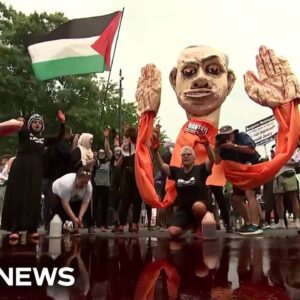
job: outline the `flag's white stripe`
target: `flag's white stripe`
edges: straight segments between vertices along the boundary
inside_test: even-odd
[[[44,42],[31,45],[28,48],[32,61],[32,63],[36,63],[46,61],[57,59],[63,59],[61,58],[71,57],[88,56],[98,54],[91,46],[100,36],[95,36],[95,37],[72,39],[63,39]]]

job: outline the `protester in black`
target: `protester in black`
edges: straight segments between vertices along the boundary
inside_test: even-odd
[[[125,135],[121,149],[122,154],[120,158],[117,163],[117,166],[121,166],[122,170],[121,181],[121,199],[119,211],[119,220],[120,224],[118,230],[119,233],[122,233],[127,222],[127,217],[130,205],[132,204],[133,213],[132,218],[132,225],[131,232],[139,232],[139,227],[138,225],[140,217],[142,201],[136,182],[135,177],[135,147],[137,136],[136,128],[130,127],[125,130]]]
[[[28,123],[23,125],[18,134],[19,140],[19,145],[17,154],[10,171],[10,175],[8,179],[6,192],[4,202],[2,224],[2,228],[11,232],[10,239],[19,239],[18,231],[27,231],[31,234],[31,238],[35,239],[39,237],[37,230],[40,222],[42,183],[43,170],[42,165],[42,158],[46,147],[58,141],[64,136],[65,128],[65,117],[63,113],[59,111],[58,118],[61,125],[59,133],[56,137],[43,138],[44,122],[41,116],[37,114],[32,115],[28,121]]]
[[[171,180],[175,180],[176,189],[178,200],[178,207],[173,216],[173,219],[169,228],[168,231],[172,237],[177,237],[183,234],[191,226],[197,226],[199,234],[201,233],[200,227],[201,221],[208,210],[211,209],[211,202],[208,196],[206,182],[207,177],[211,174],[211,170],[214,163],[214,155],[209,143],[207,136],[199,134],[200,143],[205,147],[209,158],[206,162],[200,165],[194,165],[195,159],[195,154],[194,149],[188,146],[184,146],[181,150],[182,163],[183,167],[179,168],[170,166],[168,164],[164,163],[158,151],[154,148],[155,155],[159,166],[162,172],[166,173]]]

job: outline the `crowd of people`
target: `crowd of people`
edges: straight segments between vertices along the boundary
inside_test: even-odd
[[[247,72],[245,76],[245,89],[251,99],[260,104],[273,108],[279,125],[278,134],[269,162],[258,154],[255,143],[248,134],[228,126],[219,127],[221,107],[233,87],[236,78],[234,72],[230,69],[228,56],[219,50],[206,46],[189,46],[182,51],[175,67],[171,70],[169,79],[178,102],[185,111],[188,120],[181,129],[175,144],[170,147],[170,143],[160,147],[159,127],[153,129],[161,98],[161,72],[151,63],[143,68],[137,85],[136,96],[140,116],[138,129],[129,125],[115,138],[109,128],[103,130],[104,146],[96,150],[93,143],[94,136],[90,133],[73,134],[71,129],[65,127],[65,116],[60,110],[57,115],[61,128],[55,137],[44,137],[45,122],[40,115],[34,114],[28,119],[21,117],[14,121],[13,132],[17,131],[19,144],[16,155],[5,155],[1,161],[3,169],[0,179],[1,228],[10,232],[10,240],[19,240],[19,231],[27,231],[32,241],[39,238],[39,226],[43,224],[47,232],[51,221],[56,214],[62,221],[73,225],[73,233],[80,234],[80,228],[87,227],[90,234],[94,234],[97,228],[103,233],[113,224],[112,231],[120,235],[127,229],[133,233],[139,233],[143,206],[147,212],[148,228],[151,229],[152,206],[158,209],[156,225],[167,229],[172,238],[177,238],[191,228],[199,238],[203,237],[202,230],[206,225],[220,227],[221,218],[227,233],[238,232],[243,235],[261,234],[267,228],[284,229],[291,226],[286,211],[292,214],[295,228],[300,228],[299,213],[299,191],[296,171],[300,158],[296,144],[299,137],[299,115],[295,104],[298,99],[298,83],[290,68],[287,60],[278,58],[272,50],[262,45],[256,58],[259,78],[254,80],[253,73]],[[154,190],[154,177],[160,182]],[[153,165],[158,167],[161,173],[153,174],[157,169]],[[233,181],[225,184],[225,177]],[[66,224],[65,229],[72,228]],[[271,224],[274,218],[276,225]]]
[[[135,161],[137,134],[137,128],[128,126],[122,131],[121,146],[110,142],[114,139],[109,128],[105,128],[103,133],[104,147],[93,153],[93,135],[89,133],[73,134],[71,129],[65,127],[65,116],[60,110],[57,116],[60,126],[60,131],[56,137],[44,137],[44,119],[36,113],[27,120],[20,118],[18,131],[19,141],[18,150],[16,156],[2,155],[0,183],[1,228],[10,232],[9,239],[18,240],[20,231],[26,231],[33,241],[39,238],[38,228],[43,224],[48,232],[51,220],[57,213],[63,223],[72,221],[74,234],[80,234],[80,228],[87,227],[90,234],[96,233],[97,228],[104,233],[112,225],[111,231],[117,234],[122,234],[127,224],[129,232],[139,233],[143,203],[135,178]],[[164,200],[166,179],[174,181],[177,194],[176,202],[168,208],[158,209],[156,224],[158,228],[167,230],[172,238],[177,238],[188,230],[194,230],[199,239],[202,235],[203,218],[208,215],[215,219],[217,229],[221,229],[220,218],[227,233],[237,232],[243,235],[261,234],[263,230],[271,228],[284,229],[292,225],[286,220],[287,212],[293,215],[293,227],[300,228],[299,213],[299,191],[295,168],[298,166],[298,148],[288,162],[283,166],[275,177],[263,186],[259,186],[251,190],[243,190],[227,182],[226,186],[215,186],[206,184],[214,164],[218,164],[223,160],[229,160],[244,164],[256,164],[264,161],[255,149],[255,144],[248,134],[235,130],[230,126],[224,126],[219,129],[213,148],[206,134],[197,130],[197,141],[205,150],[208,158],[203,164],[195,164],[196,156],[193,147],[187,146],[181,147],[181,168],[170,165],[173,144],[169,142],[160,147],[159,133],[156,129],[149,151],[152,155],[153,161],[158,167],[156,178],[158,185],[156,189],[160,199]],[[146,205],[148,229],[152,230],[151,221],[152,206]],[[271,151],[271,160],[275,156],[276,150],[274,145]],[[271,224],[273,218],[276,224]]]

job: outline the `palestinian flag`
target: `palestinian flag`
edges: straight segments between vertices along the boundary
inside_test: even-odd
[[[49,33],[43,36],[30,35],[28,39],[28,50],[31,57],[33,67],[35,74],[38,79],[43,80],[54,78],[61,76],[91,73],[100,73],[110,69],[110,57],[111,49],[114,37],[117,30],[122,12],[118,11],[108,15],[86,18],[70,20]]]

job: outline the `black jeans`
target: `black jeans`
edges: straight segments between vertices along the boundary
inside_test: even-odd
[[[212,192],[219,207],[224,224],[226,226],[230,225],[230,202],[224,196],[223,191],[223,187],[221,186],[210,186],[211,192]]]
[[[132,223],[139,223],[140,216],[141,210],[142,200],[139,193],[135,180],[135,178],[125,178],[125,176],[124,175],[121,185],[121,199],[119,211],[119,217],[120,225],[126,225],[127,221],[127,217],[130,205],[132,204],[133,213],[132,218]]]
[[[44,197],[43,206],[43,225],[44,223],[45,227],[48,227],[51,220],[52,212],[51,214],[51,209],[50,198],[53,180],[52,180],[48,178],[44,178],[43,181],[43,193]]]
[[[58,214],[62,221],[63,224],[66,220],[70,220],[70,218],[66,213],[61,203],[61,198],[56,195],[52,193],[51,194],[51,204],[52,218],[57,214]],[[73,201],[75,202],[70,202],[69,204],[74,214],[74,215],[78,217],[81,206],[82,201]]]
[[[94,185],[93,188],[93,200],[90,206],[92,213],[91,211],[92,221],[92,225],[101,226],[107,227],[108,212],[109,202],[109,187],[107,186],[100,186]]]

